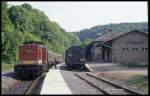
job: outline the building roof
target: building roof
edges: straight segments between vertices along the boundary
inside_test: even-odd
[[[112,32],[108,32],[103,35],[100,37],[94,40],[93,41],[93,42],[89,44],[86,48],[87,50],[87,47],[89,51],[90,50],[95,42],[99,42],[99,44],[95,46],[97,46],[97,47],[102,45],[103,46],[108,47],[106,48],[111,48],[111,49],[113,48],[105,43],[121,37],[126,35],[132,32],[140,32],[140,33],[145,35],[148,36],[148,32],[144,32],[136,30],[133,30],[129,32],[124,32],[126,33],[122,32],[116,33]]]
[[[123,32],[118,32],[120,33],[114,32],[108,32],[103,35],[92,41],[98,41],[105,42],[119,36],[123,34]]]
[[[110,41],[123,36],[128,34],[132,32],[139,32],[148,36],[148,33],[137,30],[133,30],[129,32],[124,32],[126,33],[122,32],[118,32],[120,33],[114,32],[108,32],[103,35],[100,37],[92,41],[96,41],[105,42]]]

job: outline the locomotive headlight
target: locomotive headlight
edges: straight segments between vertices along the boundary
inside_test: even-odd
[[[72,54],[68,54],[68,56],[74,56]]]
[[[80,61],[85,61],[85,59],[80,59]]]

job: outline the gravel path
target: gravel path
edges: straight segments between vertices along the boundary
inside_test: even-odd
[[[61,70],[61,73],[65,81],[67,82],[68,86],[74,95],[75,94],[104,94],[98,90],[94,88],[90,85],[83,81],[79,78],[76,76],[70,71]]]
[[[1,82],[2,80],[1,85],[2,83],[1,88],[2,94],[6,92],[10,87],[14,86],[14,84],[16,84],[18,80],[18,78],[17,78],[15,73],[11,71],[9,72],[2,73],[1,78]]]
[[[6,91],[6,95],[21,95],[25,94],[26,91],[30,85],[31,85],[32,81],[22,81],[14,87],[12,88],[7,92]]]

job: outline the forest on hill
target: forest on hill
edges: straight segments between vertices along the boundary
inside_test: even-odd
[[[9,7],[8,6],[7,2],[2,2],[1,11],[2,9],[2,28],[1,32],[2,38],[2,54],[1,52],[2,58],[2,62],[5,62],[10,64],[12,63],[16,63],[18,60],[18,47],[24,43],[22,42],[31,41],[40,41],[44,43],[48,49],[52,51],[57,53],[64,54],[66,48],[67,48],[72,45],[76,45],[80,44],[79,38],[73,34],[65,31],[64,29],[59,26],[60,25],[53,21],[50,21],[48,17],[41,11],[32,7],[31,5],[27,4],[18,5]]]
[[[148,22],[140,22],[136,23],[125,23],[115,24],[99,25],[92,27],[92,28],[80,30],[79,32],[75,32],[73,33],[79,37],[81,42],[85,41],[87,39],[92,39],[92,40],[97,38],[98,36],[99,38],[99,34],[102,34],[106,32],[128,32],[132,30],[136,30],[134,29],[139,30],[144,32],[148,32]]]

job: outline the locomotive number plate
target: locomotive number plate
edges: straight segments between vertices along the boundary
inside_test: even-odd
[[[33,50],[30,49],[26,50],[26,52],[33,52],[31,51]]]

